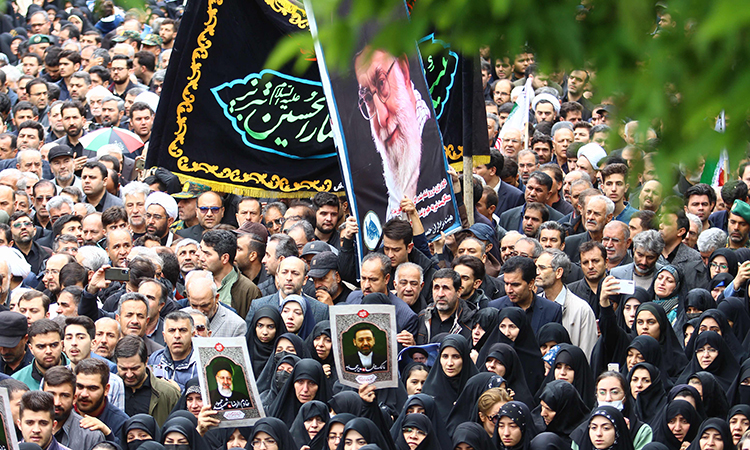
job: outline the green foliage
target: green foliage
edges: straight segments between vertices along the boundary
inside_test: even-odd
[[[416,0],[408,27],[402,19],[384,27],[376,42],[393,52],[414,51],[413,41],[432,32],[466,54],[476,54],[481,45],[489,45],[493,56],[513,56],[526,46],[532,49],[542,71],[546,73],[584,67],[593,69],[594,104],[609,97],[617,104],[621,120],[638,120],[655,128],[661,138],[656,166],[666,178],[671,164],[682,162],[691,165],[701,155],[716,159],[722,148],[727,147],[734,168],[746,154],[748,108],[745,102],[750,96],[750,35],[750,11],[733,0],[670,0],[668,5],[639,0],[583,0],[583,5],[577,1],[527,0],[523,1],[499,0]],[[327,64],[344,67],[352,57],[361,25],[377,21],[386,21],[404,4],[398,0],[354,0],[344,9],[340,0],[313,0],[321,40],[325,42]],[[724,135],[714,132],[715,118],[722,109],[726,111],[727,130]],[[290,44],[281,43],[274,62],[293,57],[296,51]],[[664,27],[655,35],[660,15],[667,19]]]

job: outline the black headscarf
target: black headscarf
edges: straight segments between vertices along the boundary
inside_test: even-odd
[[[658,341],[649,335],[639,335],[641,336],[636,336],[627,348],[626,353],[632,348],[638,351],[643,357],[645,362],[649,363],[658,368],[662,369],[662,356],[660,347]],[[629,371],[626,362],[625,366],[622,368],[621,372],[626,378]]]
[[[729,406],[726,395],[726,390],[722,388],[713,374],[705,371],[701,371],[692,375],[688,381],[695,379],[699,380],[702,388],[701,392],[706,415],[709,417],[725,417],[729,409]]]
[[[331,396],[323,369],[319,362],[309,358],[302,360],[296,364],[289,378],[270,407],[267,413],[269,416],[276,417],[282,420],[286,423],[292,423],[297,415],[302,404],[298,399],[296,395],[294,386],[296,381],[305,380],[309,380],[317,384],[318,388],[315,396],[312,400],[318,400],[325,403],[330,400]]]
[[[693,357],[682,373],[677,382],[680,384],[686,383],[692,375],[698,372],[703,371],[709,372],[715,376],[717,381],[723,389],[728,390],[737,374],[739,370],[739,364],[733,356],[727,344],[721,335],[713,331],[705,331],[698,335],[693,349],[698,350],[707,345],[719,351],[718,355],[708,367],[702,368],[700,364],[700,358],[702,355],[695,353]]]
[[[689,450],[701,450],[700,443],[700,439],[703,433],[708,430],[711,429],[718,431],[721,436],[724,445],[724,449],[729,450],[734,448],[731,431],[728,424],[723,418],[713,417],[705,420],[701,425],[694,439],[688,449]]]
[[[161,443],[154,441],[145,441],[139,448],[139,450],[165,450],[165,447]],[[116,443],[112,442],[107,442],[107,443],[115,446],[115,448],[119,449],[119,447]],[[22,447],[23,444],[19,444],[21,450],[29,450]]]
[[[458,425],[454,433],[452,442],[453,448],[457,447],[459,444],[464,443],[476,450],[490,449],[492,444],[490,437],[484,428],[479,424],[472,422],[469,422]]]
[[[503,377],[506,383],[506,387],[514,391],[514,400],[520,401],[529,405],[534,405],[534,399],[528,387],[522,365],[518,356],[515,350],[511,345],[503,343],[498,343],[491,346],[486,358],[494,358],[501,362],[505,368],[505,373]],[[487,372],[485,364],[481,364],[480,372]]]
[[[208,449],[225,450],[229,450],[228,443],[235,430],[237,430],[244,437],[246,441],[250,441],[252,436],[252,427],[248,426],[249,427],[225,428],[215,428],[209,429],[207,433],[204,435],[204,439],[209,446]],[[219,443],[216,443],[217,439]]]
[[[149,440],[137,441],[139,444],[128,445],[127,436],[128,432],[132,430],[142,430],[148,433],[153,441],[160,442],[162,437],[160,428],[153,416],[146,414],[136,414],[126,421],[123,425],[121,429],[120,443],[128,450],[135,450],[139,448],[141,444]]]
[[[667,376],[673,379],[677,378],[687,364],[687,359],[683,351],[682,346],[668,320],[664,309],[659,305],[650,302],[641,304],[636,312],[636,323],[639,315],[643,311],[647,311],[654,315],[659,325],[660,334],[659,341],[662,354],[662,361],[665,365],[668,372],[662,376]]]
[[[345,413],[340,413],[330,418],[323,430],[310,442],[310,450],[329,450],[328,438],[332,425],[339,423],[345,425],[351,420],[355,419],[356,415]]]
[[[580,348],[569,344],[560,344],[560,348],[545,380],[541,388],[537,393],[537,398],[541,395],[546,385],[555,379],[555,365],[562,363],[566,364],[574,370],[574,379],[572,384],[575,387],[584,403],[590,409],[596,405],[595,388],[595,384],[589,364],[585,354]]]
[[[722,256],[726,259],[728,268],[728,273],[735,277],[736,277],[738,269],[738,259],[734,251],[728,248],[719,248],[714,251],[709,258],[708,268],[710,269],[710,265],[717,256]]]
[[[314,345],[314,340],[321,335],[325,335],[331,338],[331,332],[330,321],[326,320],[316,323],[311,333],[305,341],[309,352],[313,359],[317,360],[321,365],[328,364],[333,368],[332,373],[335,373],[335,368],[333,354],[333,350],[331,350],[326,358],[322,359],[318,355]]]
[[[182,391],[181,395],[171,412],[175,412],[179,410],[187,411],[187,396],[193,393],[200,394],[200,389],[199,380],[197,376],[192,378],[186,382],[185,387]]]
[[[343,391],[336,394],[328,401],[328,405],[330,408],[336,415],[344,413],[352,414],[355,416],[360,416],[363,405],[363,401],[357,392],[351,391]]]
[[[483,336],[479,340],[476,345],[472,345],[472,349],[480,351],[487,341],[491,333],[499,325],[498,316],[499,312],[496,308],[490,307],[485,307],[475,312],[471,322],[472,330],[478,323],[485,332]]]
[[[634,400],[634,410],[637,417],[642,421],[652,426],[655,422],[657,415],[666,404],[665,392],[665,388],[661,372],[658,368],[651,364],[647,363],[639,363],[632,368],[628,375],[628,383],[631,383],[632,377],[635,370],[642,368],[649,372],[651,379],[651,385],[639,393]]]
[[[657,441],[666,445],[669,450],[679,450],[681,446],[682,442],[678,440],[670,430],[668,426],[669,421],[678,415],[682,415],[690,425],[688,431],[685,436],[684,441],[693,442],[701,422],[700,418],[694,407],[686,400],[679,399],[669,402],[658,416],[658,419],[652,427],[653,431],[653,441]]]
[[[563,325],[555,322],[551,322],[542,326],[538,331],[536,337],[537,342],[540,346],[551,341],[556,343],[554,344],[560,344],[564,343],[568,344],[572,344],[569,334]]]
[[[516,307],[506,307],[501,310],[498,316],[498,325],[507,317],[520,329],[514,342],[505,336],[499,329],[499,325],[493,329],[486,343],[479,353],[477,360],[477,366],[481,368],[485,364],[491,345],[497,343],[504,343],[513,347],[523,367],[523,372],[530,392],[536,392],[544,378],[544,365],[541,359],[541,352],[532,328],[526,317],[526,313],[523,309]]]
[[[665,445],[660,442],[653,442],[653,441],[643,446],[641,450],[669,450],[669,448]]]
[[[691,307],[700,311],[696,316],[688,315],[688,319],[695,318],[705,311],[711,309],[716,308],[716,302],[708,290],[701,288],[695,288],[688,292],[685,303],[686,304],[686,308]]]
[[[330,417],[328,406],[325,403],[315,400],[302,404],[295,419],[290,428],[290,432],[298,449],[305,445],[309,446],[312,440],[309,436],[308,430],[307,432],[304,422],[317,416],[321,418],[326,425]],[[325,427],[324,425],[318,434],[322,432]]]
[[[405,418],[412,414],[407,413],[410,407],[415,406],[420,406],[424,409],[423,413],[431,422],[438,441],[446,450],[450,450],[447,446],[450,442],[450,435],[447,430],[444,417],[438,411],[435,399],[427,394],[415,394],[408,398],[396,419],[390,429],[390,434],[393,440],[396,441],[401,432]]]
[[[198,449],[205,448],[206,444],[203,438],[196,429],[197,421],[195,422],[177,412],[170,416],[162,428],[162,444],[170,432],[177,432],[185,437],[188,441],[192,449]],[[193,418],[192,414],[188,413]]]
[[[382,433],[375,424],[375,423],[366,418],[359,417],[349,421],[344,428],[343,437],[336,450],[344,450],[346,435],[352,430],[358,432],[368,444],[375,444],[382,450],[395,450],[395,444],[389,433]]]
[[[637,300],[639,304],[643,304],[651,301],[648,291],[644,288],[636,287],[634,293],[626,298],[622,301],[621,305],[624,305],[629,300],[633,299]],[[624,316],[623,307],[619,306],[615,312],[617,323],[619,327],[629,333],[635,334],[635,331],[630,328],[627,324]]]
[[[441,450],[432,422],[424,415],[420,414],[410,414],[403,420],[402,429],[407,428],[416,428],[426,433],[426,436],[422,442],[417,446],[415,450]],[[397,450],[410,450],[410,446],[407,443],[402,430],[395,443]]]
[[[401,381],[408,390],[408,381],[410,376],[413,371],[424,371],[429,373],[431,369],[430,367],[423,363],[414,362],[412,361],[403,368],[400,373],[400,377]]]
[[[593,419],[598,416],[604,417],[611,422],[614,427],[615,433],[615,439],[613,445],[606,450],[634,450],[633,441],[629,432],[628,426],[621,412],[616,408],[609,406],[600,406],[593,411],[587,423],[590,424]],[[597,450],[590,438],[588,431],[581,439],[580,450]]]
[[[740,342],[744,340],[747,335],[750,331],[750,316],[742,299],[735,297],[729,297],[720,302],[717,308],[724,313],[728,321],[730,322],[735,335]]]
[[[667,395],[667,403],[671,402],[679,397],[683,398],[687,395],[692,399],[699,417],[699,421],[702,421],[706,419],[706,415],[705,410],[701,396],[697,389],[693,386],[686,384],[679,384],[670,389]]]
[[[745,360],[747,352],[743,346],[740,339],[738,339],[725,314],[719,309],[710,309],[703,312],[699,317],[698,324],[691,337],[685,347],[685,354],[689,361],[692,360],[696,349],[695,343],[698,337],[700,326],[706,318],[711,318],[717,322],[721,331],[721,335],[738,364]]]
[[[253,450],[252,441],[258,433],[265,432],[275,440],[278,446],[278,450],[300,450],[296,445],[287,425],[279,419],[274,417],[265,417],[257,421],[254,426],[251,438],[247,441],[246,450]]]
[[[566,442],[556,434],[551,432],[542,432],[532,439],[530,446],[530,450],[569,450],[571,445],[566,445]]]
[[[468,382],[460,394],[447,419],[447,431],[451,435],[459,424],[468,421],[474,421],[479,423],[478,410],[478,399],[483,393],[492,388],[500,387],[504,383],[508,384],[503,378],[493,373],[483,372],[472,377]]]
[[[498,428],[499,422],[495,424],[494,434],[492,440],[498,450],[529,450],[531,441],[538,433],[537,429],[531,414],[527,405],[521,402],[511,401],[502,406],[498,413],[498,418],[506,417],[510,418],[519,428],[522,434],[520,441],[514,447],[506,447],[502,442]]]
[[[447,417],[453,405],[469,379],[473,376],[478,373],[477,369],[469,354],[470,351],[468,341],[463,336],[455,334],[451,334],[444,339],[441,345],[438,360],[431,370],[423,387],[422,392],[435,397],[438,410],[443,417]],[[447,347],[453,348],[458,352],[462,359],[462,368],[460,373],[453,377],[448,377],[443,370],[440,358]]]
[[[562,380],[554,380],[547,384],[540,398],[551,410],[557,413],[550,423],[546,425],[546,431],[554,432],[568,443],[571,442],[570,435],[588,416],[590,409],[582,400],[578,392],[572,384]],[[544,420],[540,417],[541,405],[534,409],[534,418],[540,429],[544,427]]]
[[[275,353],[275,347],[277,339],[273,339],[271,342],[265,343],[261,342],[256,333],[256,329],[258,321],[263,318],[269,318],[274,322],[276,331],[275,337],[280,336],[286,332],[286,328],[277,307],[271,306],[264,306],[255,311],[247,331],[246,338],[254,375],[257,380],[260,376],[262,371],[270,357]]]
[[[259,377],[256,378],[259,392],[263,393],[269,390],[273,384],[273,380],[279,363],[279,359],[286,354],[280,355],[280,353],[272,353],[272,357],[269,358]],[[274,352],[277,347],[279,342],[282,338],[287,340],[292,343],[293,347],[295,348],[296,356],[303,359],[312,357],[309,352],[303,340],[298,336],[292,333],[284,333],[277,336],[273,344]]]
[[[715,288],[720,287],[725,288],[732,282],[735,277],[728,273],[719,273],[710,280],[709,287],[710,292],[714,290]],[[723,288],[722,293],[716,300],[723,298]]]
[[[298,363],[301,359],[295,355],[285,352],[275,353],[273,360],[276,362],[273,373],[269,371],[270,383],[270,388],[264,391],[260,391],[260,395],[263,406],[267,409],[271,406],[281,390],[285,382],[283,376],[287,379],[291,374],[285,371],[279,371],[280,366],[285,363],[293,367]]]
[[[737,375],[727,392],[727,397],[729,402],[732,406],[740,404],[750,404],[750,386],[741,385],[743,380],[750,377],[750,358],[742,363]]]
[[[731,423],[732,418],[738,415],[744,416],[748,420],[750,420],[750,405],[744,404],[739,404],[741,405],[736,405],[731,408],[728,413],[726,417],[727,423]],[[740,433],[736,438],[737,442],[744,433]],[[735,437],[733,433],[733,439]],[[731,424],[730,429],[731,431]]]

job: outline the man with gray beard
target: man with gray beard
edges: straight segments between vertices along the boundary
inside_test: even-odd
[[[359,85],[358,100],[359,109],[364,118],[369,121],[372,137],[383,164],[383,174],[388,192],[388,205],[386,220],[400,213],[400,202],[405,196],[413,200],[417,194],[422,156],[422,134],[431,114],[430,109],[412,83],[409,71],[409,63],[405,55],[398,58],[382,50],[367,47],[360,52],[355,60],[355,71]]]

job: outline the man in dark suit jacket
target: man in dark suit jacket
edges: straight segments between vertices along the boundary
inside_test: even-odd
[[[502,213],[499,218],[499,222],[501,227],[508,231],[514,231],[524,232],[521,228],[522,224],[522,220],[527,204],[535,202],[541,203],[545,205],[549,214],[548,218],[542,220],[544,221],[551,220],[557,221],[563,217],[563,214],[547,205],[551,190],[553,186],[553,179],[547,174],[540,171],[534,171],[529,177],[524,194],[525,204]]]
[[[562,323],[562,307],[554,301],[545,299],[535,295],[536,288],[535,281],[537,270],[534,261],[530,258],[519,256],[515,256],[508,259],[503,266],[503,271],[506,291],[508,295],[489,302],[489,306],[499,309],[507,307],[519,307],[525,310],[527,319],[535,333],[545,324],[551,322]]]
[[[345,355],[344,362],[345,366],[345,370],[358,373],[368,373],[376,371],[388,371],[387,357],[382,354],[376,353],[372,350],[376,344],[374,333],[369,325],[359,324],[354,333],[353,344],[357,351],[356,353]]]

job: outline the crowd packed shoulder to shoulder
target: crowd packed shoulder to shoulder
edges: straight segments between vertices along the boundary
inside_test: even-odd
[[[13,6],[0,20],[0,294],[0,386],[7,390],[18,439],[28,450],[188,450],[246,448],[273,450],[459,450],[483,449],[750,450],[750,315],[749,311],[750,249],[749,164],[743,163],[721,190],[701,183],[702,164],[676,167],[674,180],[659,180],[654,164],[659,133],[622,120],[614,104],[593,104],[592,73],[583,68],[547,75],[538,72],[531,51],[495,59],[482,53],[490,161],[475,168],[471,187],[453,177],[463,229],[429,242],[412,199],[400,202],[404,216],[383,225],[382,247],[358,260],[358,227],[344,199],[325,191],[311,198],[283,201],[221,193],[194,182],[184,183],[165,169],[141,170],[166,69],[183,9],[174,2],[148,4],[148,14],[126,13],[107,0],[95,14],[87,1],[62,10],[52,3]],[[328,307],[339,304],[394,304],[398,361],[390,361],[370,329],[357,330],[352,343],[357,353],[336,358]],[[206,374],[209,392],[201,392],[196,344],[198,337],[245,338],[252,367],[221,363]],[[390,364],[398,366],[398,388],[347,387],[339,381],[338,363],[368,374]],[[109,144],[94,151],[85,146],[87,134],[112,127],[133,131],[143,143],[134,149]],[[266,415],[251,427],[218,427],[217,411],[245,407],[260,400]],[[505,126],[518,92],[531,75],[535,94],[526,131]],[[246,384],[251,370],[260,399],[252,398]],[[462,189],[472,189],[474,205],[463,205]],[[466,208],[473,208],[475,224],[468,224]]]

